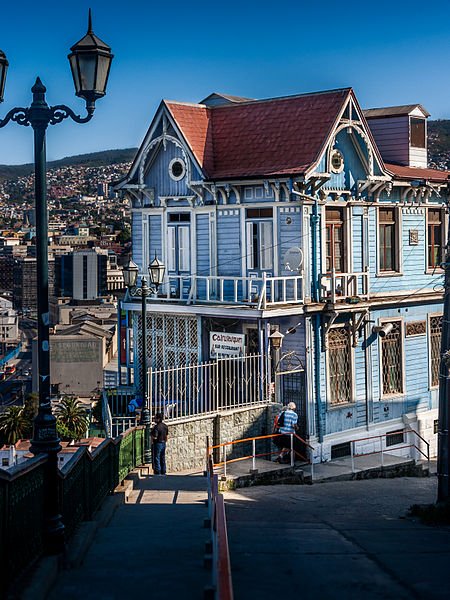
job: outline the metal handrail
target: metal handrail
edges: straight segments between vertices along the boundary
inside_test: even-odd
[[[223,495],[219,493],[218,486],[218,477],[214,472],[214,468],[211,454],[207,453],[206,472],[208,480],[208,507],[211,529],[213,558],[212,562],[213,568],[213,576],[214,598],[217,600],[233,600],[233,590],[226,519],[225,506]],[[209,447],[209,440],[207,437],[207,447]]]
[[[207,460],[211,460],[213,468],[223,466],[224,470],[224,476],[226,477],[227,464],[238,462],[244,460],[252,459],[253,463],[252,467],[255,471],[255,462],[256,458],[275,454],[272,452],[268,452],[256,454],[256,440],[269,439],[287,435],[290,436],[290,445],[291,467],[294,467],[294,454],[298,455],[304,460],[311,465],[311,476],[313,479],[314,473],[314,447],[296,433],[286,434],[278,433],[266,435],[250,437],[210,446],[207,441]],[[226,452],[226,447],[245,442],[252,442],[252,454],[242,457],[231,459],[227,459]],[[303,443],[310,451],[310,458],[308,459],[298,452],[294,450],[293,444],[294,438]],[[212,451],[223,448],[223,460],[214,464],[212,457]]]
[[[418,432],[411,428],[405,428],[394,431],[381,434],[377,434],[373,436],[368,436],[351,440],[350,445],[352,469],[352,472],[355,472],[354,459],[355,457],[368,456],[375,454],[381,454],[381,465],[384,466],[384,454],[387,449],[383,447],[383,439],[395,433],[400,433],[404,434],[413,433],[426,445],[426,452],[420,449],[418,445],[405,443],[395,444],[395,448],[391,450],[400,450],[408,448],[414,448],[427,460],[429,468],[430,462],[430,445]],[[375,450],[371,452],[364,452],[359,454],[355,454],[354,443],[372,440],[380,440],[380,450]]]

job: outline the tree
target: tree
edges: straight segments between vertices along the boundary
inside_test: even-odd
[[[64,397],[60,402],[56,408],[55,413],[58,423],[67,429],[72,439],[79,439],[85,435],[88,425],[88,420],[85,408],[84,408],[79,400],[69,397]]]
[[[4,439],[7,444],[15,444],[20,439],[26,436],[30,429],[31,423],[24,412],[24,407],[12,406],[7,408],[4,412],[0,414],[0,431]]]

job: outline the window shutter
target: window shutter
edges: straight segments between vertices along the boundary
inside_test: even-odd
[[[254,269],[253,252],[253,222],[246,222],[246,247],[247,265],[247,269]]]
[[[272,257],[273,243],[272,226],[272,222],[260,222],[260,259],[261,269],[272,269]]]
[[[175,227],[168,227],[168,239],[167,237],[168,250],[167,254],[168,258],[168,263],[167,267],[169,272],[176,271],[176,244]]]
[[[190,249],[189,238],[190,228],[186,226],[180,226],[178,229],[179,258],[179,271],[186,272],[190,270]]]

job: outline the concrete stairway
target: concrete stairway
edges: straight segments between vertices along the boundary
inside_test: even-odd
[[[202,598],[204,588],[210,584],[211,574],[203,566],[205,543],[208,537],[208,530],[204,529],[204,520],[207,516],[206,499],[206,478],[200,475],[182,475],[152,476],[141,479],[134,474],[133,481],[133,490],[127,493],[126,503],[119,505],[107,527],[99,530],[80,567],[60,573],[48,597],[51,600],[105,599],[112,600],[133,597],[149,597],[161,600],[179,598],[188,600]]]

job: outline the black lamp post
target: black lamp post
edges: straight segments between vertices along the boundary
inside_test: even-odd
[[[124,282],[131,297],[140,297],[142,302],[141,307],[141,342],[142,348],[141,371],[141,384],[143,401],[141,415],[141,425],[145,426],[144,451],[144,464],[151,464],[151,449],[150,430],[152,418],[151,410],[152,404],[148,397],[147,382],[146,313],[147,297],[152,293],[157,293],[159,286],[163,283],[165,270],[164,264],[159,261],[155,253],[155,257],[149,266],[150,283],[155,287],[153,289],[148,286],[144,275],[141,279],[141,287],[136,287],[139,269],[137,265],[130,259],[123,269]]]
[[[65,105],[48,106],[45,96],[46,89],[38,76],[32,90],[33,100],[29,108],[18,107],[11,109],[0,123],[0,129],[12,121],[24,126],[31,126],[34,133],[35,191],[38,325],[38,380],[39,402],[38,414],[34,420],[33,437],[30,450],[34,454],[47,454],[44,508],[45,512],[45,540],[47,552],[60,552],[64,539],[64,527],[59,513],[57,455],[61,448],[56,428],[56,420],[51,411],[50,380],[49,321],[48,284],[48,222],[46,192],[46,133],[47,127],[61,122],[68,117],[78,123],[86,123],[93,117],[96,100],[105,94],[109,70],[113,56],[108,46],[102,42],[93,34],[90,10],[88,33],[73,47],[69,58],[77,96],[85,98],[87,115],[82,118]],[[5,54],[0,51],[0,100],[2,102],[8,64]]]

